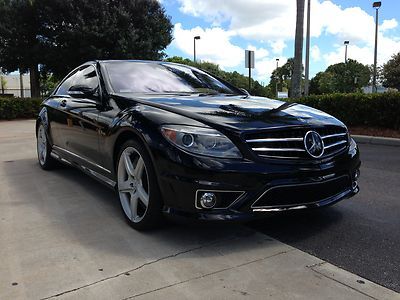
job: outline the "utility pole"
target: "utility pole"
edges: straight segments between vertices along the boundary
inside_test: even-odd
[[[381,1],[377,2],[374,2],[372,7],[376,9],[376,19],[375,24],[376,22],[375,35],[375,44],[374,57],[373,76],[373,92],[376,93],[377,91],[377,85],[376,81],[377,77],[377,58],[378,38],[378,32],[379,18],[378,13],[379,9],[381,6]]]
[[[23,98],[24,98],[24,92],[23,79],[23,75],[20,69],[19,73],[20,85],[20,97]]]
[[[304,17],[304,12],[305,0],[296,0],[297,5],[296,6],[297,10],[296,15],[296,31],[295,38],[294,55],[293,70],[291,78],[291,83],[290,98],[297,98],[301,97],[302,93],[302,88],[301,84],[302,80],[302,67],[303,51],[303,47]]]
[[[278,96],[278,76],[276,73],[276,79],[275,77],[276,81],[276,96]],[[278,70],[279,66],[279,58],[276,58],[276,70]]]
[[[200,40],[200,36],[195,36],[194,39],[194,58],[193,60],[196,64],[196,40]]]
[[[254,68],[255,63],[254,51],[250,50],[245,50],[245,68],[248,68],[249,70],[249,78],[248,76],[249,84],[249,93],[251,90],[251,69]]]
[[[307,24],[306,43],[306,49],[305,68],[305,81],[304,92],[305,96],[308,96],[309,94],[309,68],[310,62],[309,64],[310,52],[310,2],[312,1],[308,0],[307,5]]]

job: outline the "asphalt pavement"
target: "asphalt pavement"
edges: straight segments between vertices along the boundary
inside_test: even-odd
[[[360,193],[354,197],[343,201],[331,207],[316,211],[274,215],[250,225],[254,228],[281,241],[318,257],[344,269],[391,289],[400,292],[400,147],[360,144],[362,162],[360,184]]]

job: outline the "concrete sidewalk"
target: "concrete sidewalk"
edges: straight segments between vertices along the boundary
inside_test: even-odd
[[[0,299],[127,299],[134,298],[165,299],[231,299],[247,297],[257,299],[271,298],[276,299],[400,299],[400,295],[255,231],[238,225],[223,225],[207,224],[195,226],[169,225],[159,230],[147,233],[137,232],[127,226],[123,220],[116,197],[113,192],[76,170],[68,168],[46,172],[39,169],[36,160],[33,121],[0,122]]]

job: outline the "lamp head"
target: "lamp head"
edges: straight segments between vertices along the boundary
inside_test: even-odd
[[[377,9],[381,7],[381,1],[378,1],[373,3],[373,8],[376,8]]]
[[[344,41],[344,44],[347,45],[349,44],[349,41]]]
[[[195,36],[194,39],[196,40],[200,40],[201,37],[199,36]]]

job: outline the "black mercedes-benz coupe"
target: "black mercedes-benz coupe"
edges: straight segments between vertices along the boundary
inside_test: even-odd
[[[75,166],[117,191],[125,218],[135,229],[144,229],[156,226],[165,214],[202,220],[248,220],[271,212],[320,207],[332,204],[356,194],[359,190],[357,182],[360,167],[359,150],[344,124],[328,114],[302,105],[253,96],[208,73],[192,67],[164,62],[138,61],[92,61],[84,64],[72,71],[43,103],[36,124],[38,160],[41,167],[46,170],[61,162]]]

